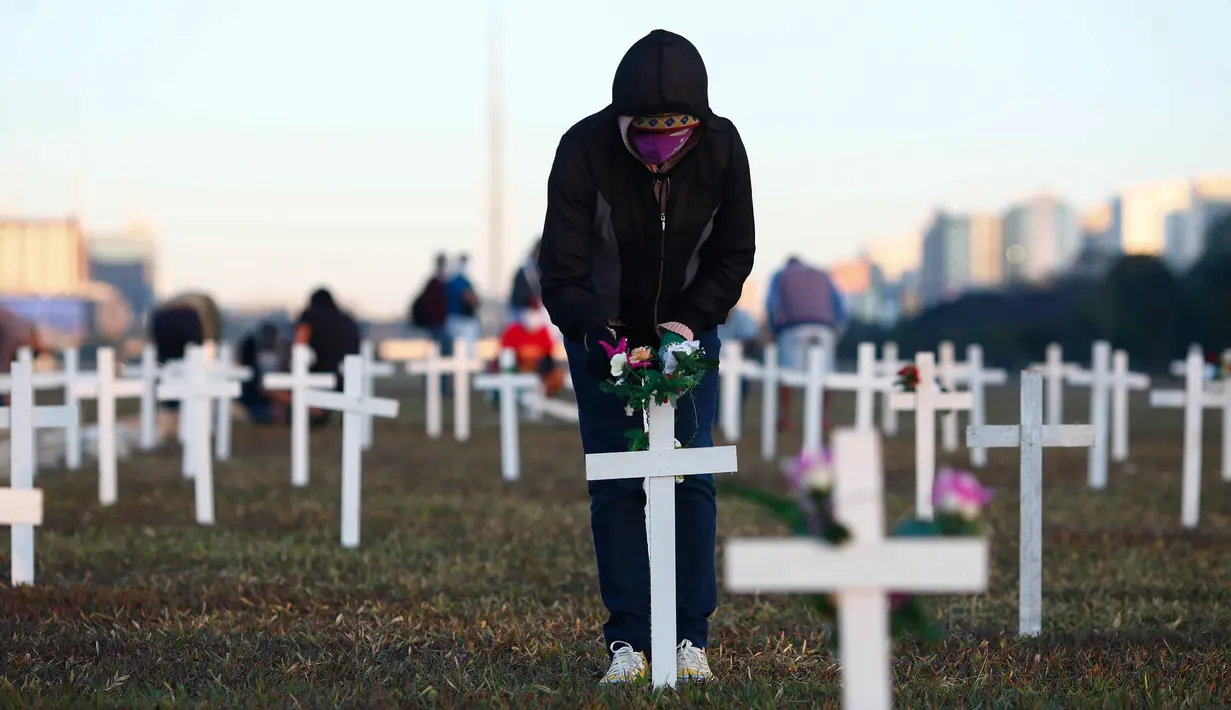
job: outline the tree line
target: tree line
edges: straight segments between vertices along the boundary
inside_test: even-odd
[[[852,324],[839,347],[839,358],[854,358],[857,343],[895,341],[903,355],[925,350],[935,350],[941,341],[953,341],[960,354],[969,343],[982,345],[986,362],[1014,370],[1042,360],[1048,343],[1059,343],[1068,362],[1089,362],[1093,340],[1107,340],[1128,352],[1133,370],[1157,373],[1167,372],[1170,362],[1184,357],[1191,342],[1200,344],[1208,354],[1231,348],[1231,214],[1208,230],[1205,252],[1187,273],[1175,274],[1160,258],[1130,254],[1119,257],[1101,278],[1064,277],[1042,287],[1021,287],[1003,291],[968,293],[955,300],[931,308],[888,329],[865,323]]]

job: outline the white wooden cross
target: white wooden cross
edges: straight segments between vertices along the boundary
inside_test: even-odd
[[[780,376],[781,372],[779,365],[778,347],[776,343],[765,344],[762,354],[762,362],[759,368],[745,367],[744,378],[760,382],[762,403],[761,410],[761,455],[764,460],[772,461],[776,454]]]
[[[857,368],[855,373],[846,373],[832,372],[825,376],[824,383],[830,389],[840,391],[852,391],[856,393],[855,410],[855,428],[861,430],[874,430],[875,392],[891,391],[896,375],[877,375],[875,344],[869,342],[859,343],[857,353]]]
[[[1019,447],[1020,451],[1019,636],[1038,636],[1041,632],[1042,608],[1042,448],[1047,447],[1088,447],[1094,444],[1095,432],[1091,425],[1043,425],[1043,374],[1036,371],[1023,371],[1021,380],[1020,425],[971,426],[967,427],[967,445],[971,447]]]
[[[969,424],[976,427],[985,425],[986,420],[986,385],[995,385],[1004,384],[1007,380],[1007,373],[1002,369],[983,369],[983,353],[980,345],[972,344],[967,347],[967,362],[961,378],[967,382],[972,398],[972,404],[969,415]],[[987,462],[987,449],[980,447],[969,447],[971,465],[977,467],[985,467]]]
[[[1046,348],[1045,363],[1030,363],[1029,368],[1033,370],[1043,370],[1046,386],[1045,402],[1046,406],[1046,425],[1057,426],[1063,424],[1063,398],[1065,379],[1068,374],[1078,370],[1077,366],[1063,362],[1062,347],[1056,343],[1051,343]]]
[[[803,438],[802,447],[805,452],[820,452],[823,446],[824,421],[825,417],[824,404],[825,389],[830,368],[829,351],[821,345],[811,345],[806,352],[806,367],[802,370],[783,370],[779,372],[780,380],[783,384],[803,390]]]
[[[516,355],[512,349],[504,349],[499,356],[499,373],[486,373],[477,375],[474,380],[474,387],[479,390],[493,390],[498,393],[500,414],[501,464],[503,481],[517,481],[520,476],[519,432],[518,421],[518,403],[520,393],[524,391],[537,392],[542,381],[536,374],[516,372]]]
[[[371,397],[364,393],[364,358],[360,355],[347,355],[343,363],[343,392],[323,389],[304,389],[300,395],[309,407],[342,412],[341,527],[341,545],[347,548],[357,548],[360,538],[360,527],[363,419],[365,415],[392,418],[397,416],[399,404],[396,400]]]
[[[1124,463],[1128,457],[1129,419],[1129,390],[1148,390],[1150,386],[1150,378],[1143,374],[1129,372],[1128,356],[1125,350],[1118,349],[1113,352],[1112,361],[1112,372],[1110,377],[1111,395],[1111,460]]]
[[[49,372],[32,372],[31,383],[34,392],[60,389],[64,390],[65,404],[79,412],[75,398],[69,390],[69,385],[79,378],[79,352],[75,347],[63,351],[63,365],[61,371]],[[65,450],[64,461],[66,468],[73,470],[80,469],[82,458],[82,434],[79,420],[63,427],[65,432]],[[0,393],[11,391],[13,384],[12,375],[0,375]],[[36,432],[36,453],[33,465],[36,471],[39,465],[37,441],[38,437]]]
[[[26,488],[2,487],[0,491],[0,526],[8,526],[12,528],[12,540],[11,583],[13,587],[33,584],[33,527],[41,525],[43,517],[43,490],[36,488]],[[30,546],[18,545],[17,530],[30,528]],[[29,557],[18,557],[19,546],[23,555],[29,554]],[[8,410],[0,409],[0,413]]]
[[[1187,371],[1187,356],[1195,352],[1204,354],[1201,345],[1197,343],[1190,343],[1185,359],[1172,361],[1170,364],[1170,374],[1177,377],[1185,378]],[[1206,368],[1203,362],[1203,371]]]
[[[1110,360],[1110,343],[1101,340],[1094,342],[1092,350],[1092,362],[1090,370],[1073,369],[1067,373],[1068,383],[1089,386],[1091,390],[1090,421],[1095,433],[1094,445],[1089,449],[1088,466],[1088,484],[1091,489],[1100,490],[1106,488],[1108,476],[1108,414],[1111,383]]]
[[[306,487],[309,482],[309,407],[303,395],[311,388],[333,388],[337,377],[331,373],[310,373],[309,369],[314,356],[308,345],[297,342],[291,349],[291,373],[265,373],[262,384],[266,390],[289,390],[292,396],[291,411],[291,470],[292,484],[297,487]]]
[[[441,357],[436,343],[429,344],[427,355],[424,359],[407,363],[406,372],[412,375],[424,375],[426,381],[427,433],[430,438],[438,438],[441,434],[441,377],[446,374],[452,374],[453,393],[454,435],[459,442],[469,440],[470,430],[470,374],[481,372],[481,363],[474,356],[472,345],[463,339],[456,339],[453,346],[453,355],[447,358]]]
[[[156,391],[160,372],[157,360],[156,347],[152,344],[147,344],[142,347],[140,364],[134,369],[142,384],[139,419],[140,423],[140,448],[145,451],[152,451],[158,445],[157,416],[157,402]],[[126,366],[123,371],[126,375],[130,369]]]
[[[1204,360],[1200,348],[1190,351],[1186,360],[1185,390],[1181,391],[1154,390],[1150,392],[1150,405],[1156,407],[1178,407],[1184,410],[1181,525],[1186,528],[1196,528],[1199,519],[1201,484],[1203,408],[1222,408],[1222,480],[1231,482],[1231,391],[1226,382],[1214,383],[1210,389],[1206,389]]]
[[[940,386],[950,392],[956,392],[964,364],[956,361],[954,344],[950,341],[944,341],[939,344],[936,368],[936,376]],[[957,410],[948,410],[941,415],[941,436],[942,450],[946,452],[953,452],[957,450],[959,444]],[[968,409],[973,409],[973,398],[971,405]]]
[[[11,586],[25,585],[34,583],[34,526],[42,523],[41,492],[38,493],[38,511],[30,509],[35,502],[31,495],[37,453],[35,444],[37,430],[45,428],[67,428],[80,420],[76,405],[71,403],[59,406],[37,406],[34,399],[33,376],[33,358],[29,348],[21,347],[12,366],[9,408],[0,408],[0,428],[10,429],[10,488],[8,497],[15,509],[0,512],[0,518],[15,518],[11,523]]]
[[[211,402],[219,398],[236,398],[240,388],[239,382],[214,379],[207,368],[205,351],[198,346],[188,346],[183,367],[173,375],[166,376],[158,386],[157,395],[160,400],[176,400],[180,402],[181,418],[188,422],[190,428],[185,431],[184,451],[194,458],[191,468],[194,480],[196,520],[199,524],[212,525],[214,521],[212,458],[208,443],[210,422],[208,415]]]
[[[683,449],[675,450],[675,408],[669,405],[652,405],[648,411],[648,451],[586,454],[587,479],[592,481],[631,478],[648,478],[646,517],[650,570],[651,674],[653,687],[675,686],[677,677],[676,654],[676,553],[675,482],[677,476],[736,472],[737,468],[736,446]]]
[[[232,399],[224,397],[216,401],[215,448],[215,457],[221,461],[229,460],[231,455],[232,413]],[[246,382],[253,377],[253,371],[249,367],[237,365],[233,362],[230,343],[219,343],[216,353],[217,361],[211,369],[211,375],[218,379],[240,383]]]
[[[906,363],[899,361],[899,353],[897,343],[889,341],[882,345],[882,358],[878,364],[878,374],[896,380],[898,373]],[[898,430],[898,422],[896,410],[889,406],[889,399],[892,392],[892,387],[882,392],[881,403],[882,423],[881,427],[884,435],[889,436],[896,435]]]
[[[365,397],[375,397],[375,379],[379,377],[390,377],[395,374],[395,369],[392,363],[376,360],[374,344],[369,340],[364,340],[360,346],[360,355],[364,361],[364,386],[363,393]],[[374,418],[368,414],[362,414],[362,448],[366,451],[371,449],[373,442],[373,426]],[[339,367],[339,373],[346,366],[344,361]]]
[[[935,425],[937,411],[971,409],[973,399],[970,392],[939,391],[936,385],[934,355],[929,352],[921,352],[916,355],[915,366],[919,381],[914,392],[893,392],[889,400],[889,406],[896,410],[913,410],[915,419],[916,497],[916,513],[920,518],[928,520],[932,519],[932,490],[936,464],[935,445],[936,434]]]
[[[887,710],[893,706],[888,605],[890,592],[927,593],[980,593],[986,591],[988,572],[988,542],[981,538],[885,538],[882,465],[878,433],[843,429],[834,432],[835,472],[834,515],[849,528],[851,539],[838,547],[810,537],[728,540],[725,550],[725,579],[729,593],[806,593],[833,592],[836,596],[841,674],[841,707],[862,710]]]
[[[423,359],[406,362],[405,370],[408,375],[424,375],[426,412],[425,416],[427,437],[435,439],[442,435],[442,379],[444,374],[448,372],[448,362],[441,358],[439,346],[435,341],[427,344],[427,352]]]
[[[743,344],[735,339],[721,344],[719,372],[720,382],[720,421],[723,438],[732,444],[739,440],[742,427],[742,411],[743,407],[742,388],[743,380],[747,377],[754,379],[759,375],[760,367],[754,362],[750,362],[745,358]]]
[[[117,426],[116,399],[141,397],[144,388],[142,381],[133,379],[116,379],[115,351],[109,347],[100,347],[96,354],[96,371],[92,379],[79,379],[68,384],[77,400],[93,398],[97,400],[97,424],[98,438],[97,453],[99,472],[99,503],[105,506],[115,504],[118,494],[117,467]]]

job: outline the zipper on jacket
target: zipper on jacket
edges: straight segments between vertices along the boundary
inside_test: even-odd
[[[658,200],[660,211],[660,258],[658,282],[653,311],[653,328],[657,328],[659,324],[659,316],[658,309],[662,290],[665,266],[665,244],[667,224],[667,200],[670,182],[668,178],[659,177],[655,180],[655,184],[658,188]]]

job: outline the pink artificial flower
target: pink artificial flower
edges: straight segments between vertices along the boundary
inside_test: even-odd
[[[616,346],[612,346],[605,342],[600,341],[607,354],[609,359],[613,358],[618,354],[622,354],[627,352],[627,338],[621,338]]]
[[[782,469],[787,478],[789,487],[795,492],[805,492],[814,490],[827,491],[833,487],[833,463],[831,455],[827,450],[816,452],[802,451],[794,458],[783,462]]]
[[[969,472],[957,470],[949,467],[942,467],[936,475],[933,486],[932,499],[934,508],[939,512],[956,514],[968,521],[976,519],[981,511],[992,499],[991,491],[983,487],[978,478]]]

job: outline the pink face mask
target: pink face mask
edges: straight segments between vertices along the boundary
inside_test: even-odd
[[[693,129],[690,127],[671,132],[663,131],[647,131],[632,129],[629,133],[629,141],[638,154],[650,165],[660,165],[666,162],[682,148],[690,136]]]

